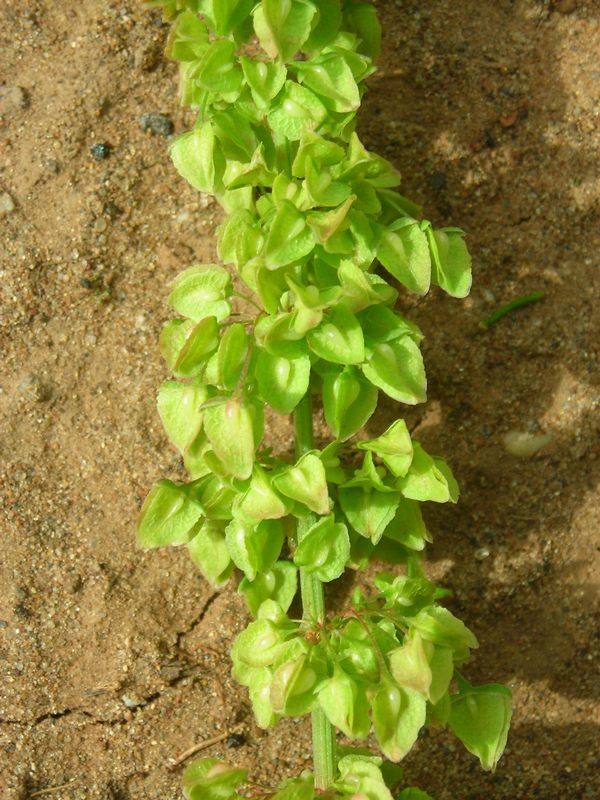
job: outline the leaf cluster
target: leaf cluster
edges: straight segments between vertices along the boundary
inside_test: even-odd
[[[393,763],[402,759],[412,747],[424,725],[448,725],[486,769],[494,769],[505,745],[510,717],[510,691],[499,685],[472,687],[456,670],[469,659],[470,650],[478,646],[475,636],[463,623],[436,601],[443,594],[413,564],[407,576],[380,575],[376,582],[379,593],[369,598],[356,591],[349,611],[326,622],[292,621],[274,600],[265,600],[258,610],[258,619],[237,637],[232,652],[235,678],[248,687],[256,719],[263,728],[275,724],[281,716],[306,714],[320,707],[331,724],[351,739],[363,740],[373,732],[383,754]]]
[[[163,327],[159,347],[173,377],[161,386],[157,406],[167,435],[182,456],[189,481],[160,480],[143,504],[137,533],[142,547],[186,546],[194,563],[215,587],[236,576],[254,619],[233,647],[234,675],[248,687],[258,724],[269,727],[282,716],[321,710],[332,724],[352,739],[363,739],[373,732],[385,757],[396,762],[408,752],[425,724],[449,725],[486,769],[493,769],[505,745],[510,712],[509,691],[496,685],[472,688],[457,670],[477,645],[474,635],[437,601],[444,595],[421,574],[417,558],[430,538],[420,509],[423,502],[456,502],[459,489],[449,466],[412,439],[402,418],[373,439],[361,433],[375,411],[381,394],[410,406],[426,399],[426,381],[419,328],[395,309],[400,290],[424,296],[434,284],[453,297],[466,297],[471,286],[471,260],[460,228],[434,228],[417,206],[398,192],[400,177],[390,162],[364,148],[355,130],[356,115],[380,45],[380,30],[372,3],[346,0],[148,0],[173,22],[167,52],[180,66],[182,103],[198,110],[196,125],[174,141],[170,152],[177,170],[195,189],[215,195],[226,213],[218,232],[218,263],[193,265],[176,277],[168,300],[177,316]],[[403,576],[381,575],[371,598],[356,593],[351,610],[337,618],[296,621],[287,616],[298,590],[298,572],[322,582],[336,581],[348,567],[361,569],[372,559],[407,565]],[[320,397],[331,440],[322,449],[302,447],[294,458],[273,453],[264,441],[265,413],[295,414],[314,396]],[[341,758],[332,795],[389,799],[380,759],[356,754]],[[188,798],[235,798],[246,773],[205,759],[186,772]],[[289,800],[314,797],[313,779],[304,776],[283,786],[274,796]],[[417,790],[405,789],[401,800],[427,798]]]

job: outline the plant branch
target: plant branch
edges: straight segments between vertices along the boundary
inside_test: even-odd
[[[335,732],[322,710],[318,709],[312,712],[312,732],[315,787],[322,790],[328,789],[335,779],[336,760],[335,755]],[[301,568],[300,573],[301,594],[304,618],[313,622],[323,623],[325,619],[325,603],[322,582],[314,575]],[[310,390],[298,405],[294,413],[295,445],[297,458],[313,448],[313,424]],[[311,514],[297,521],[297,538],[298,544],[314,522],[314,515]]]

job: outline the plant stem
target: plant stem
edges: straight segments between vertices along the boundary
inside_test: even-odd
[[[329,788],[334,781],[336,764],[335,753],[335,732],[322,710],[318,709],[312,712],[312,735],[315,788],[323,790]],[[301,594],[304,618],[314,622],[325,622],[325,607],[323,587],[320,579],[301,568],[300,573]],[[313,428],[312,405],[309,391],[297,406],[294,415],[295,443],[297,459],[313,447]],[[314,521],[314,514],[297,521],[297,538],[299,543]]]

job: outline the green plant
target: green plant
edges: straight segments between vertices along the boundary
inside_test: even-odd
[[[244,574],[239,586],[255,619],[237,638],[232,650],[235,677],[248,688],[258,724],[268,728],[284,715],[312,714],[315,771],[284,783],[276,798],[312,798],[315,792],[386,800],[400,779],[398,768],[361,748],[336,747],[335,728],[354,741],[373,734],[388,762],[398,762],[409,752],[423,725],[448,725],[487,769],[493,769],[505,745],[510,716],[510,692],[499,684],[473,688],[458,671],[478,642],[464,624],[438,602],[446,595],[426,578],[419,560],[429,536],[421,514],[421,502],[457,502],[458,488],[449,466],[414,442],[401,418],[375,439],[354,439],[375,412],[379,392],[408,405],[425,401],[426,385],[418,327],[393,310],[398,293],[388,276],[413,293],[425,294],[433,282],[455,298],[468,295],[472,264],[460,228],[434,229],[414,204],[398,193],[399,175],[389,162],[364,148],[354,130],[356,113],[379,48],[380,30],[372,4],[348,0],[150,0],[173,21],[167,53],[180,64],[182,102],[200,110],[194,129],[177,137],[170,150],[177,170],[198,190],[214,194],[228,215],[219,230],[218,255],[233,271],[216,264],[192,266],[176,279],[168,302],[182,316],[167,323],[160,337],[161,350],[176,379],[161,386],[157,405],[168,436],[182,454],[190,482],[160,481],[145,500],[138,527],[142,546],[186,545],[193,561],[216,587],[226,583],[236,568]],[[222,800],[236,796],[246,772],[206,758],[189,766],[184,777],[188,797]],[[405,570],[380,574],[370,592],[355,590],[349,610],[327,615],[322,584],[339,578],[347,568],[362,569],[374,558],[405,566]],[[295,457],[280,457],[263,444],[264,406],[295,419]],[[319,395],[332,440],[317,449],[313,439],[312,395]],[[299,580],[303,610],[301,621],[288,616]],[[401,800],[427,797],[417,789],[404,789]]]

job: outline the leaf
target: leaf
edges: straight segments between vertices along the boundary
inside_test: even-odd
[[[166,49],[166,55],[174,61],[194,62],[200,59],[208,46],[208,33],[205,23],[190,11],[183,11],[177,18],[171,29]]]
[[[433,642],[434,644],[450,648],[455,652],[455,662],[462,662],[468,657],[470,649],[475,649],[479,646],[476,637],[465,625],[446,608],[439,606],[431,606],[422,610],[410,619],[410,626],[421,635],[423,639]]]
[[[469,294],[472,282],[471,263],[471,257],[463,238],[464,232],[453,229],[441,229],[432,232],[429,242],[432,250],[433,270],[433,281],[450,295],[457,298],[464,298]]]
[[[268,123],[277,135],[291,141],[299,141],[307,131],[313,131],[320,127],[328,118],[328,112],[324,105],[312,91],[292,81],[287,81],[283,93],[278,96],[279,102],[272,111],[268,113]]]
[[[382,537],[386,528],[393,518],[400,499],[400,494],[391,492],[385,493],[358,487],[339,487],[338,496],[340,505],[352,528],[376,544]]]
[[[319,357],[327,361],[344,365],[361,363],[365,356],[362,330],[355,316],[342,305],[338,305],[329,312],[319,327],[308,332],[307,339],[310,349]]]
[[[207,397],[206,387],[196,378],[192,383],[183,383],[172,381],[168,381],[162,384],[159,391],[157,403],[159,414],[168,437],[182,454],[194,440],[202,427],[202,413],[201,408]]]
[[[299,261],[313,250],[315,244],[313,234],[306,224],[304,217],[290,201],[283,201],[274,218],[269,229],[264,250],[265,263],[268,269],[275,269]]]
[[[287,75],[287,71],[284,65],[280,63],[258,61],[242,56],[240,61],[245,78],[251,89],[254,102],[262,109],[268,108],[273,100],[284,86]]]
[[[219,342],[219,330],[216,317],[205,317],[190,329],[175,359],[172,369],[174,374],[179,378],[193,378],[203,370],[207,359],[216,349]],[[173,352],[170,348],[171,340],[166,341],[167,337],[162,337],[169,329],[165,325],[160,340],[160,345],[165,347],[163,354],[168,364]]]
[[[423,338],[420,329],[413,323],[399,315],[391,309],[382,305],[374,305],[359,314],[359,318],[365,332],[365,336],[378,342],[389,342],[408,335],[417,345]]]
[[[234,768],[215,759],[201,759],[189,765],[183,773],[184,796],[189,800],[227,800],[236,796],[236,788],[247,781],[248,770],[244,769]]]
[[[353,112],[360,107],[360,93],[352,72],[346,61],[342,56],[335,53],[328,53],[305,62],[298,62],[294,65],[301,83],[309,88],[322,98],[325,105],[331,110],[338,113]]]
[[[382,751],[386,757],[395,762],[399,761],[409,752],[416,740],[419,732],[425,723],[426,715],[426,700],[421,694],[413,689],[401,687],[388,680],[380,684],[371,701],[373,724],[376,737]]]
[[[356,33],[361,42],[361,47],[358,49],[374,60],[379,55],[381,44],[381,31],[376,10],[370,3],[361,2],[356,4],[346,4],[344,8],[343,17],[343,21],[344,29],[349,30]]]
[[[507,687],[496,684],[474,687],[462,678],[459,682],[459,694],[451,697],[450,727],[458,738],[462,741],[469,752],[478,757],[484,769],[493,771],[506,746],[511,717],[511,692]]]
[[[282,494],[306,506],[317,514],[324,515],[329,512],[329,497],[324,466],[318,456],[309,452],[302,456],[296,464],[286,468],[272,479],[273,486]]]
[[[231,306],[227,299],[232,294],[231,281],[231,275],[223,268],[215,264],[193,266],[180,273],[172,284],[173,288],[169,298],[169,303],[177,312],[191,319],[199,321],[206,317],[214,316],[220,322],[231,314]]]
[[[377,258],[381,263],[396,279],[410,290],[422,295],[428,292],[431,280],[431,261],[427,237],[416,221],[396,230],[392,226],[383,232],[377,252]]]
[[[288,508],[281,498],[274,490],[271,484],[271,476],[255,464],[250,485],[246,491],[241,497],[239,504],[240,511],[246,516],[256,520],[279,519],[287,515]]]
[[[280,554],[284,539],[283,526],[279,520],[265,520],[252,526],[235,519],[230,522],[225,531],[227,549],[236,566],[243,571],[249,581],[253,581],[258,572],[268,572],[273,566]]]
[[[199,85],[208,92],[232,96],[231,99],[237,99],[242,85],[243,79],[242,73],[235,56],[235,45],[230,40],[220,39],[211,43],[205,52],[196,72],[196,79]]]
[[[323,393],[322,398],[325,417],[329,427],[336,438],[342,440],[348,439],[360,430],[370,418],[374,412],[377,404],[378,390],[368,382],[353,367],[346,367],[342,372],[326,374],[323,379]]]
[[[251,477],[254,461],[255,444],[252,416],[249,406],[236,398],[232,397],[224,402],[206,408],[204,414],[204,428],[216,455],[221,461],[228,472],[236,478],[245,479]]]
[[[220,526],[212,521],[206,520],[196,535],[188,544],[188,551],[192,560],[209,582],[215,587],[222,586],[229,580],[233,567],[225,540],[225,536]]]
[[[397,800],[433,800],[430,795],[420,789],[411,787],[403,790],[398,796]]]
[[[226,263],[235,265],[237,270],[256,257],[263,247],[264,239],[262,232],[257,228],[255,216],[248,210],[240,209],[232,213],[219,229],[218,255]]]
[[[257,575],[254,581],[249,581],[245,578],[239,583],[239,590],[244,596],[251,613],[256,616],[261,605],[267,600],[271,599],[277,602],[284,612],[288,610],[296,594],[297,588],[297,569],[290,561],[278,561],[270,571]]]
[[[249,338],[242,323],[234,323],[226,330],[221,339],[217,355],[218,376],[219,384],[229,391],[233,391],[239,383],[246,360],[249,348]]]
[[[310,361],[308,356],[292,359],[273,355],[263,348],[258,348],[255,374],[261,397],[266,402],[276,411],[281,414],[290,414],[308,391],[310,375]]]
[[[432,681],[432,673],[426,648],[426,644],[417,633],[406,640],[403,645],[389,654],[389,663],[391,673],[397,683],[402,686],[412,688],[427,697]],[[453,667],[451,662],[451,671]]]
[[[367,357],[367,363],[360,365],[364,375],[373,384],[397,401],[412,405],[426,401],[426,380],[422,357],[418,346],[408,335],[386,343],[379,343],[374,346],[371,353]]]
[[[368,704],[365,692],[355,681],[335,663],[333,676],[322,683],[319,689],[318,696],[319,705],[332,725],[340,730],[350,738],[364,739],[368,736],[370,728],[370,722],[368,714]]]
[[[395,484],[406,498],[421,501],[431,501],[441,503],[450,501],[454,503],[458,500],[458,486],[448,466],[440,459],[433,458],[427,454],[419,443],[415,442],[413,459],[408,473]]]
[[[262,47],[271,58],[283,61],[289,61],[310,35],[312,20],[316,10],[313,5],[300,2],[296,0],[261,0],[260,4],[254,9],[254,28]]]
[[[313,574],[322,582],[329,582],[339,577],[343,573],[350,555],[350,543],[347,528],[343,523],[336,523],[333,516],[329,516],[322,519],[308,529],[299,541],[294,556],[294,563],[300,567],[304,567],[306,573]]]
[[[187,543],[194,536],[194,527],[203,515],[203,509],[189,493],[186,486],[176,484],[168,480],[161,480],[155,485],[146,498],[142,507],[137,524],[137,535],[139,544],[145,548],[151,548],[168,545],[179,545]]]
[[[301,716],[311,711],[316,703],[314,689],[317,683],[317,674],[309,663],[306,655],[302,655],[297,658],[280,665],[273,674],[270,690],[271,703],[275,712],[295,716]]]
[[[431,540],[423,519],[419,503],[413,500],[401,498],[393,520],[386,529],[385,536],[411,550],[420,551],[424,549],[426,542]]]
[[[379,456],[385,465],[394,476],[399,477],[406,475],[413,459],[413,446],[411,438],[404,420],[399,419],[390,426],[382,435],[375,439],[363,441],[358,444],[359,449],[370,451]]]
[[[225,161],[210,122],[206,122],[200,126],[178,136],[170,147],[170,154],[178,173],[195,188],[205,193],[218,194],[222,189],[222,178],[225,166]]]

